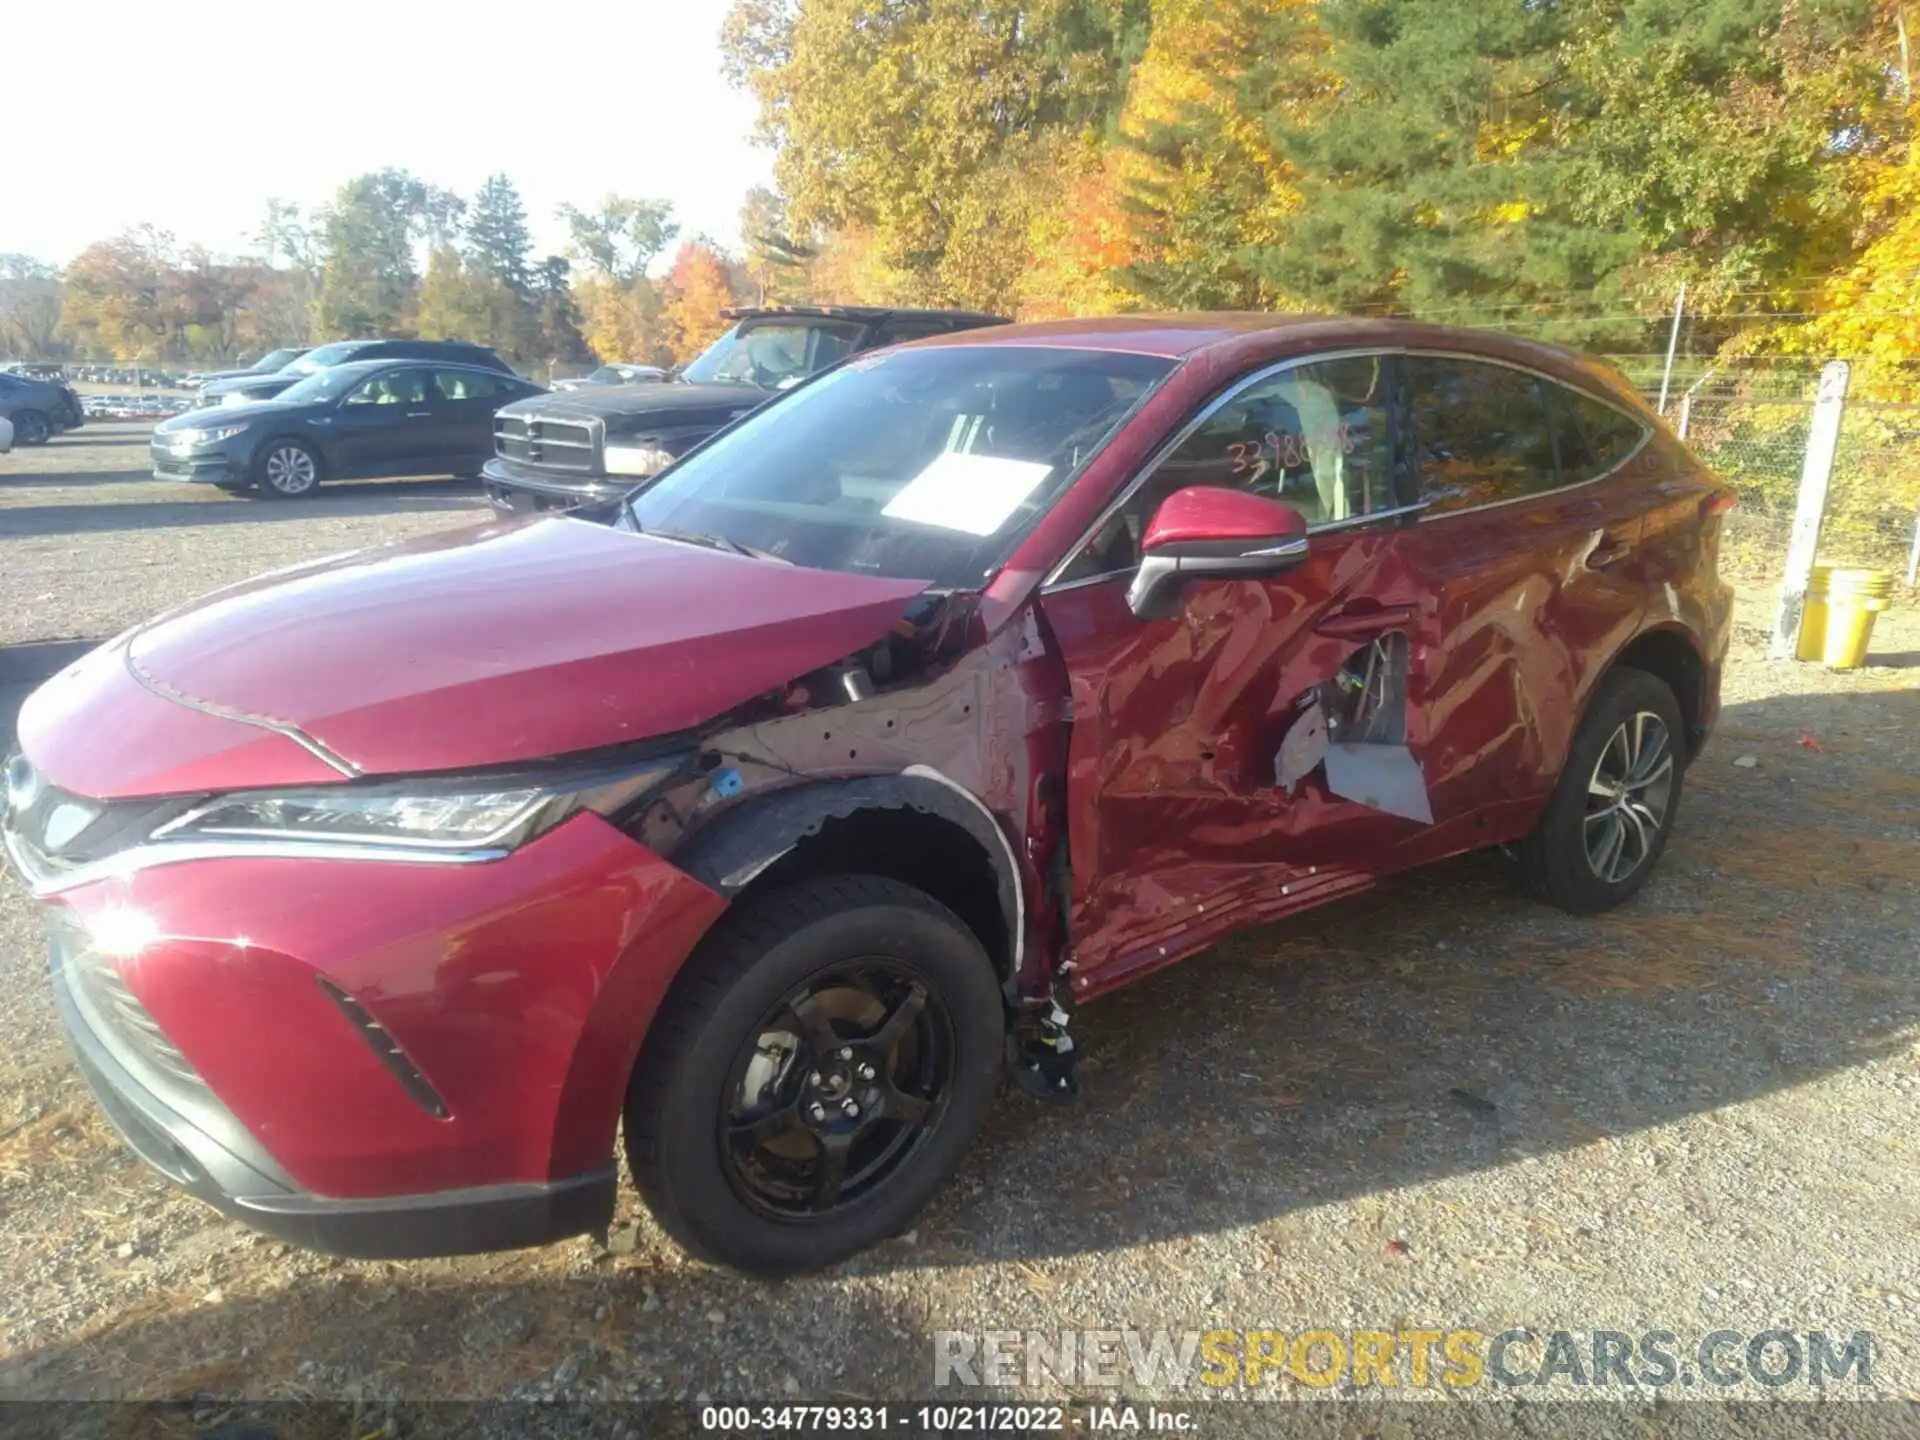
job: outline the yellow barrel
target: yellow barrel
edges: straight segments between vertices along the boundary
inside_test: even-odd
[[[1857,668],[1865,663],[1876,613],[1885,609],[1892,592],[1893,576],[1884,571],[1816,566],[1811,576],[1796,647],[1797,659],[1820,662],[1835,669]]]

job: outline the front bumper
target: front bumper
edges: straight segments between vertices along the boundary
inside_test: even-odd
[[[228,453],[219,449],[179,454],[157,443],[150,443],[150,461],[153,478],[170,482],[207,483],[226,486],[238,486],[250,483],[245,466]]]
[[[311,1248],[370,1259],[460,1254],[538,1244],[605,1227],[614,1203],[613,1139],[638,1043],[682,960],[726,902],[595,816],[581,816],[499,861],[441,865],[316,858],[205,858],[158,865],[48,893],[53,988],[83,1076],[127,1145],[182,1188],[248,1225]],[[127,916],[139,917],[142,944],[110,944],[100,937],[126,933]],[[400,1072],[409,1067],[439,1106],[430,1108]]]
[[[53,989],[79,1071],[113,1128],[140,1158],[195,1197],[252,1228],[310,1249],[356,1258],[401,1259],[522,1248],[608,1227],[617,1196],[617,1175],[611,1166],[559,1182],[496,1186],[422,1195],[345,1199],[317,1196],[296,1185],[264,1149],[215,1099],[167,1094],[96,1026],[76,997],[65,965],[53,966]]]
[[[579,475],[561,476],[537,472],[497,457],[486,462],[480,473],[491,505],[501,515],[522,515],[563,511],[624,496],[644,481],[639,477],[618,477]]]

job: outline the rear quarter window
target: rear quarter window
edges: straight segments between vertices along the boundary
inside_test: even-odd
[[[1598,478],[1623,465],[1643,445],[1650,428],[1642,421],[1597,400],[1559,386],[1548,387],[1554,392],[1556,429],[1562,484],[1572,485]]]

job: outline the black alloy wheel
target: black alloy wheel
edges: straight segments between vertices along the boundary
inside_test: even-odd
[[[833,1213],[887,1182],[911,1157],[935,1127],[951,1090],[954,1044],[946,1003],[901,966],[875,955],[833,967],[805,981],[769,1012],[756,1035],[739,1047],[720,1124],[722,1153],[730,1181],[749,1204],[771,1217],[794,1218]]]
[[[643,1197],[664,1229],[691,1253],[750,1273],[781,1276],[830,1265],[903,1230],[956,1167],[983,1120],[1001,1072],[1006,1018],[996,973],[978,937],[953,913],[923,892],[881,876],[851,875],[812,880],[740,899],[694,952],[651,1025],[629,1088],[624,1125],[628,1161]]]

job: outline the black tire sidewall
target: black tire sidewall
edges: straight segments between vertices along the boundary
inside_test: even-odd
[[[678,1017],[686,1039],[665,1069],[642,1064],[629,1105],[648,1107],[653,1153],[648,1162],[629,1152],[640,1187],[665,1227],[696,1253],[755,1274],[780,1275],[821,1268],[899,1232],[945,1182],[979,1128],[998,1084],[1004,1032],[1003,1004],[991,964],[970,930],[931,899],[892,882],[863,881],[903,892],[902,903],[871,903],[810,919],[768,947],[722,990]],[[795,987],[849,958],[862,955],[890,958],[942,997],[951,1020],[955,1050],[953,1078],[945,1111],[919,1150],[878,1191],[819,1221],[784,1222],[752,1208],[734,1189],[721,1162],[718,1133],[719,1110],[737,1055],[770,1009]]]
[[[52,428],[50,420],[38,410],[24,410],[13,417],[16,446],[38,446],[47,444],[52,437]]]
[[[1595,913],[1622,903],[1638,892],[1658,866],[1679,813],[1687,759],[1684,720],[1676,697],[1664,681],[1645,671],[1621,667],[1605,678],[1575,737],[1560,782],[1536,832],[1529,842],[1535,853],[1528,858],[1550,900],[1578,913]],[[1648,858],[1622,881],[1608,882],[1594,872],[1586,854],[1587,783],[1603,750],[1617,728],[1632,715],[1644,709],[1658,715],[1668,730],[1674,761],[1673,782],[1666,811]]]

